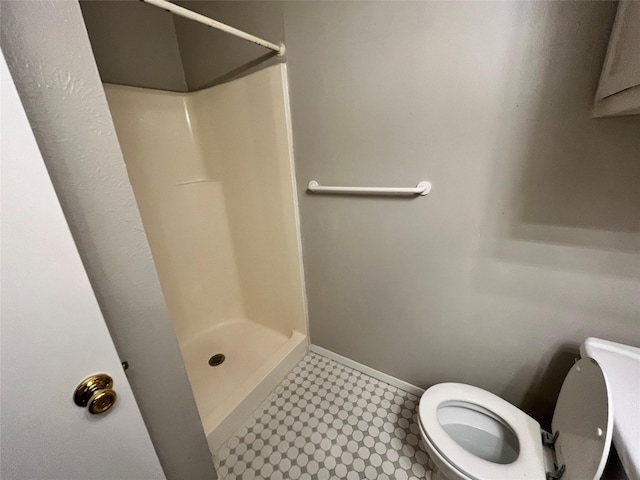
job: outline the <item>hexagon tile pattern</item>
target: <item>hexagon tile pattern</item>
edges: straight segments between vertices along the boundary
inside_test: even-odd
[[[213,457],[220,480],[245,479],[307,479],[311,480],[340,479],[356,480],[365,479],[395,480],[416,479],[431,480],[433,465],[425,451],[417,421],[418,397],[315,353],[309,353],[304,358],[235,435]]]

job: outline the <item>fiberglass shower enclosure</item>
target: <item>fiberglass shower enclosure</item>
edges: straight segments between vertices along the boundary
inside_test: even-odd
[[[307,327],[290,128],[286,65],[276,65],[232,82],[187,94],[107,84],[105,90],[124,157],[200,414],[212,451],[230,436],[304,354],[307,344]],[[224,354],[224,363],[210,367],[209,360],[215,354]]]

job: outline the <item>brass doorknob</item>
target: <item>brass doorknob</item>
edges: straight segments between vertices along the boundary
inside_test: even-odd
[[[79,384],[74,393],[74,402],[81,407],[87,407],[90,414],[100,414],[105,412],[111,408],[117,399],[117,393],[112,389],[113,385],[113,380],[108,374],[97,374],[86,378]]]

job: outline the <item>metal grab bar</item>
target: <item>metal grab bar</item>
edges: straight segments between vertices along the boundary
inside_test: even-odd
[[[391,195],[395,194],[408,195],[418,195],[425,196],[431,191],[432,184],[428,181],[421,181],[415,188],[395,187],[362,187],[340,186],[320,186],[317,181],[313,180],[308,183],[308,190],[315,193],[333,193],[356,194],[384,194]]]

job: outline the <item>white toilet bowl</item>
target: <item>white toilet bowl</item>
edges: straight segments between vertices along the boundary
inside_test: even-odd
[[[552,424],[553,432],[559,432],[555,443],[551,441],[552,436],[542,431],[538,422],[505,400],[480,388],[458,383],[445,383],[433,386],[422,395],[419,408],[419,419],[423,440],[432,459],[438,467],[440,476],[450,480],[517,480],[522,479],[545,480],[548,473],[564,480],[591,480],[600,478],[608,455],[611,441],[612,421],[611,406],[605,377],[595,361],[585,358],[576,363],[565,379],[556,407]]]

